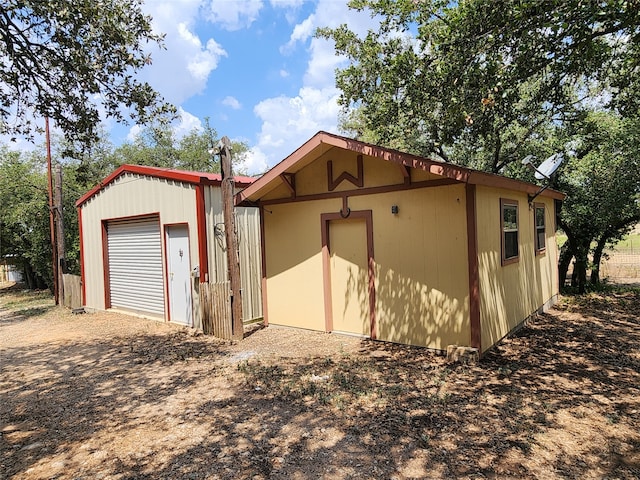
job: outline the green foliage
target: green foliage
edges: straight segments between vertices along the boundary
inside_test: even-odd
[[[630,113],[637,113],[638,74],[640,33],[640,11],[627,2],[537,1],[510,0],[497,4],[483,0],[471,0],[453,3],[440,0],[402,1],[360,0],[349,3],[353,9],[366,10],[381,18],[380,27],[361,38],[344,25],[334,29],[320,29],[317,35],[335,40],[336,52],[350,59],[350,65],[338,71],[336,81],[342,92],[341,103],[345,109],[346,129],[381,144],[421,154],[438,154],[444,158],[497,172],[509,163],[519,159],[524,145],[546,124],[572,122],[579,116],[583,97],[596,97],[597,102],[606,99],[601,89],[606,88],[613,102]],[[470,143],[480,154],[464,157],[452,150],[460,143]],[[352,109],[361,110],[353,119]]]
[[[316,35],[334,40],[336,53],[347,57],[351,64],[337,71],[336,82],[342,92],[340,100],[343,108],[342,128],[360,139],[422,155],[435,155],[449,161],[533,182],[533,175],[519,163],[527,154],[542,159],[555,152],[576,150],[576,154],[558,175],[556,187],[570,194],[562,212],[562,226],[569,238],[560,264],[576,259],[577,269],[585,278],[591,243],[595,242],[592,281],[598,281],[597,268],[603,245],[618,240],[638,216],[638,153],[637,120],[640,110],[640,11],[635,1],[587,2],[580,0],[509,0],[499,3],[482,0],[451,2],[444,0],[353,0],[349,6],[380,18],[379,28],[359,37],[345,25],[332,29],[320,29]]]
[[[22,265],[27,280],[33,287],[42,287],[46,284],[51,286],[51,252],[49,232],[49,214],[46,177],[43,163],[37,155],[21,155],[1,147],[0,152],[0,257],[10,256],[18,265]]]
[[[605,246],[617,243],[640,219],[640,118],[623,119],[611,113],[597,112],[588,115],[585,120],[571,127],[572,132],[568,133],[576,144],[577,155],[569,160],[557,180],[557,187],[568,194],[560,219],[560,225],[568,237],[564,254],[575,257],[574,276],[571,286],[584,293],[586,286],[586,271],[589,266],[589,253],[593,262],[590,282],[594,284],[600,283],[599,266]],[[561,262],[560,279],[564,279],[567,270]]]
[[[220,172],[220,167],[218,159],[208,152],[219,144],[220,138],[216,130],[211,126],[207,117],[203,130],[194,129],[178,141],[171,124],[163,120],[145,127],[133,142],[123,144],[113,151],[116,165],[131,164],[205,172]],[[242,154],[248,150],[248,146],[242,142],[232,142],[232,156],[234,161],[240,159]]]
[[[116,148],[107,140],[104,131],[98,131],[99,138],[89,145],[79,141],[74,142],[54,136],[52,140],[52,163],[62,165],[63,175],[63,216],[65,237],[66,263],[68,271],[75,274],[80,274],[79,228],[75,201],[124,163],[207,172],[219,172],[219,163],[208,151],[219,142],[217,133],[206,120],[204,130],[194,130],[178,141],[170,124],[165,121],[156,122],[145,128],[140,136],[132,143],[122,145]],[[29,154],[9,151],[6,147],[0,147],[0,257],[8,256],[22,266],[31,287],[52,287],[52,274],[46,157],[44,149]],[[233,155],[236,160],[248,147],[243,143],[233,143]],[[71,151],[76,152],[70,157],[64,156]]]
[[[142,12],[139,0],[73,0],[29,1],[7,0],[0,5],[0,134],[32,135],[35,127],[30,119],[33,115],[52,118],[70,140],[79,140],[87,144],[96,138],[96,129],[100,121],[98,99],[107,115],[121,121],[127,120],[123,111],[131,118],[142,124],[155,116],[173,113],[174,108],[164,103],[159,95],[146,83],[139,82],[133,75],[152,61],[147,51],[147,43],[162,45],[163,36],[152,32],[151,19]]]

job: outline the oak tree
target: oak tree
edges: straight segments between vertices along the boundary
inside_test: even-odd
[[[96,138],[96,128],[100,121],[100,112],[121,121],[133,120],[142,124],[152,117],[174,111],[149,84],[136,79],[135,74],[152,61],[149,46],[163,46],[163,36],[153,31],[150,17],[144,14],[139,0],[5,0],[0,5],[0,134],[33,136],[36,117],[50,117],[69,139],[87,142]]]

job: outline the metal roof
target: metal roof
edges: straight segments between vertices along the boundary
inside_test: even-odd
[[[220,185],[222,181],[221,175],[217,173],[187,171],[174,169],[126,164],[121,166],[77,200],[76,207],[79,207],[104,188],[123,174],[130,173],[146,176],[171,180],[192,184],[201,185]],[[255,181],[254,177],[234,176],[234,184],[240,187],[246,187]]]

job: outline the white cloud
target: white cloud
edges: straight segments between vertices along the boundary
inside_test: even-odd
[[[279,72],[280,77],[285,78],[289,77],[290,75],[290,74],[287,70],[283,69],[282,68]]]
[[[238,110],[242,108],[241,104],[235,97],[231,96],[227,96],[223,99],[222,104],[231,108],[235,110]]]
[[[287,54],[292,52],[297,42],[304,42],[312,36],[316,29],[315,20],[315,15],[313,13],[301,23],[295,26],[288,43],[279,48],[282,54]]]
[[[263,0],[213,0],[208,3],[206,16],[209,21],[220,26],[229,31],[234,31],[249,27],[258,17],[260,11],[263,7]]]
[[[265,154],[259,147],[255,147],[242,154],[234,168],[236,173],[246,175],[256,175],[264,173],[269,167],[267,156]]]
[[[133,142],[137,139],[140,134],[142,130],[142,127],[138,124],[134,124],[129,130],[128,135],[127,133],[126,140],[129,142]]]
[[[270,0],[270,4],[275,8],[279,7],[284,8],[294,8],[303,5],[304,1],[305,0]]]
[[[174,0],[169,2],[145,2],[142,8],[153,17],[153,30],[166,34],[164,42],[166,49],[162,50],[155,48],[150,51],[153,61],[152,65],[144,69],[139,78],[150,83],[152,87],[161,93],[168,102],[178,105],[191,97],[204,91],[210,73],[217,68],[221,58],[228,55],[219,43],[212,38],[204,40],[194,33],[192,26],[199,15],[200,0]]]
[[[185,23],[180,23],[178,26],[178,33],[181,39],[193,47],[193,52],[191,56],[187,58],[187,69],[191,74],[192,78],[199,82],[206,82],[210,72],[217,67],[219,59],[223,56],[227,56],[226,52],[214,39],[208,39],[206,46],[204,49],[199,38],[190,31]]]
[[[335,132],[337,128],[337,119],[339,111],[338,100],[339,91],[334,86],[322,89],[303,87],[295,97],[280,96],[263,100],[254,109],[255,114],[262,120],[262,127],[256,149],[265,157],[268,165],[272,166],[287,156],[304,142],[320,130]]]
[[[319,0],[315,12],[293,27],[289,41],[280,51],[286,51],[300,43],[306,45],[309,57],[302,85],[297,95],[293,97],[281,96],[264,99],[254,107],[254,113],[263,122],[254,151],[271,167],[283,159],[320,130],[337,132],[338,115],[340,110],[338,103],[339,91],[335,86],[335,69],[346,64],[346,58],[336,56],[333,42],[313,37],[313,33],[317,27],[336,27],[343,23],[347,23],[350,29],[360,35],[366,34],[367,30],[378,25],[380,20],[364,13],[349,10],[345,2],[338,2],[331,0]]]
[[[178,118],[173,122],[172,126],[175,140],[180,140],[194,129],[201,131],[203,128],[201,120],[197,117],[186,111],[182,107],[178,107]],[[134,142],[143,130],[145,128],[137,123],[130,128],[126,138],[128,142]]]
[[[311,85],[319,87],[330,85],[335,85],[335,74],[336,68],[346,64],[346,58],[335,55],[334,43],[322,39],[314,38],[311,42],[311,56],[304,78],[305,85]]]
[[[182,138],[193,130],[203,131],[202,121],[197,117],[186,111],[181,107],[178,108],[179,120],[174,123],[174,133],[177,140]]]

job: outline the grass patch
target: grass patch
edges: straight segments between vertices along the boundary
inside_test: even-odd
[[[7,309],[24,311],[37,308],[41,308],[45,305],[53,305],[54,301],[51,292],[48,290],[34,290],[18,289],[14,287],[8,289],[0,290],[0,306]]]
[[[627,250],[640,251],[640,234],[633,233],[626,236],[615,246],[615,250]]]
[[[630,233],[614,246],[614,250],[619,251],[625,251],[629,250],[636,251],[640,251],[640,233]],[[556,238],[556,242],[559,248],[567,241],[567,235],[563,233],[557,233],[555,237]],[[592,245],[592,248],[596,246],[595,241]]]

